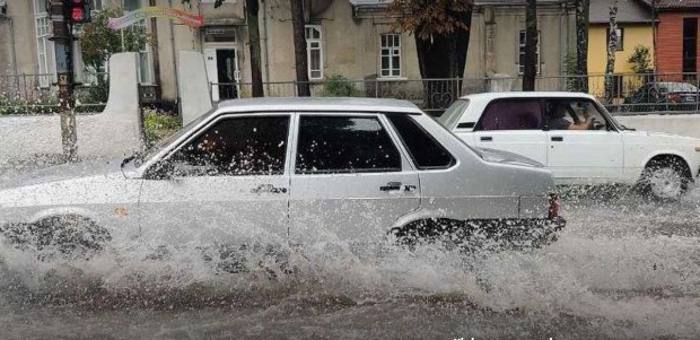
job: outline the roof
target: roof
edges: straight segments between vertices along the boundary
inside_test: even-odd
[[[665,9],[669,10],[678,9],[700,9],[700,0],[656,0],[656,7],[660,9]]]
[[[535,92],[494,92],[473,94],[461,97],[461,99],[478,100],[484,100],[489,101],[497,99],[518,98],[541,98],[545,97],[552,98],[586,98],[596,100],[593,96],[584,93],[559,91],[553,92],[533,91]]]
[[[618,0],[618,10],[617,23],[652,23],[652,11],[649,3],[644,0]],[[609,23],[609,13],[613,0],[590,0],[590,15],[589,20],[591,24],[605,24]]]
[[[380,112],[396,113],[419,114],[423,112],[414,104],[408,101],[393,99],[360,98],[338,97],[267,97],[265,98],[257,98],[229,100],[221,102],[218,106],[219,109],[225,109],[230,112],[271,111],[284,111],[288,112],[301,111],[332,112],[369,112],[373,113]]]

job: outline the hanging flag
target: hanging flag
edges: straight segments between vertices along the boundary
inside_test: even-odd
[[[167,18],[174,20],[178,20],[183,24],[192,27],[201,27],[204,23],[203,16],[194,14],[186,11],[168,7],[153,6],[139,9],[132,11],[121,17],[115,18],[110,18],[108,22],[108,27],[115,30],[129,27],[137,22],[145,19],[154,17]]]

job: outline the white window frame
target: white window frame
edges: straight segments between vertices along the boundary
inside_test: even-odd
[[[402,43],[402,36],[398,33],[386,33],[380,35],[380,39],[379,43],[380,47],[379,62],[379,78],[388,79],[402,78],[402,55],[401,51]],[[388,68],[383,68],[383,59],[388,57]],[[388,37],[391,37],[392,43],[390,47],[388,43],[385,47],[384,43],[389,41]],[[398,57],[398,65],[394,65],[393,61],[394,57]],[[397,38],[398,44],[394,44],[394,38]],[[387,56],[384,55],[384,51],[387,51]],[[398,75],[393,73],[398,70]],[[388,73],[385,75],[385,70]]]
[[[520,30],[518,33],[518,48],[517,53],[518,51],[517,58],[518,58],[516,63],[519,76],[524,74],[524,69],[525,65],[520,64],[520,59],[521,61],[520,55],[525,53],[524,49],[526,44],[526,30]],[[541,69],[541,48],[542,42],[541,33],[542,32],[538,31],[538,38],[536,52],[537,61],[536,66],[537,69],[535,74],[540,75]]]
[[[51,21],[47,11],[39,11],[39,2],[44,0],[33,0],[34,14],[35,42],[37,50],[37,73],[41,74],[37,78],[39,88],[49,88],[56,72],[55,55],[54,45],[52,41],[48,40],[51,34]]]
[[[309,80],[319,80],[324,78],[324,62],[323,39],[323,34],[321,25],[305,25],[305,32],[307,52],[307,71]],[[312,55],[311,51],[318,51],[320,60],[319,61],[319,69],[312,69]],[[313,30],[318,32],[318,38],[313,38],[313,35],[309,35],[309,30]],[[317,44],[318,47],[313,47],[312,44]],[[318,76],[314,76],[314,73],[318,73]]]

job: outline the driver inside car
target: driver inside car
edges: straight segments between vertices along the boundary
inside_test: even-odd
[[[550,130],[589,130],[593,129],[595,120],[585,109],[583,112],[584,121],[575,121],[573,122],[566,117],[571,109],[570,105],[566,103],[553,103],[550,112],[548,125]]]

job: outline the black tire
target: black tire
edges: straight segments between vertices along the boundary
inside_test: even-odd
[[[661,201],[678,201],[687,191],[692,180],[689,169],[683,160],[676,158],[660,158],[652,160],[648,163],[643,172],[639,184],[642,194],[650,198]]]

